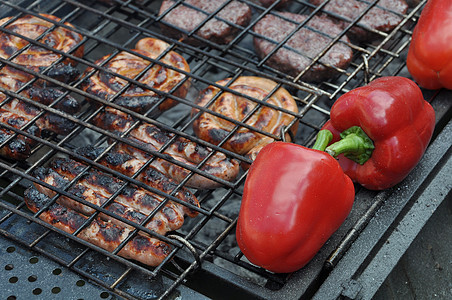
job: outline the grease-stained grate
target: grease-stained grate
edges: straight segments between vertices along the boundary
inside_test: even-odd
[[[22,130],[0,125],[39,142],[27,160],[18,162],[1,160],[0,230],[3,235],[24,247],[46,256],[62,265],[65,275],[71,270],[113,294],[127,298],[190,297],[200,299],[204,295],[227,298],[240,296],[297,298],[311,295],[335,265],[359,233],[391,193],[378,194],[364,190],[358,190],[358,201],[348,219],[308,266],[293,274],[272,274],[247,262],[236,245],[234,232],[246,171],[242,169],[235,180],[227,181],[213,177],[201,168],[207,161],[199,162],[194,166],[172,161],[189,169],[188,176],[169,194],[158,192],[168,200],[179,201],[173,195],[187,186],[191,176],[204,175],[224,186],[212,190],[190,189],[200,201],[197,218],[186,218],[183,226],[175,232],[157,237],[173,246],[171,254],[155,269],[121,257],[54,228],[30,213],[23,202],[23,190],[34,182],[41,182],[32,175],[35,170],[48,164],[54,157],[75,157],[88,165],[87,169],[96,168],[152,192],[156,191],[137,180],[99,164],[97,158],[89,159],[79,155],[73,151],[81,145],[107,146],[109,142],[129,144],[140,149],[139,145],[92,124],[92,120],[106,107],[112,107],[133,116],[136,120],[153,124],[170,132],[243,162],[250,162],[246,157],[201,140],[193,134],[192,124],[197,115],[192,114],[192,108],[207,110],[193,103],[200,91],[226,77],[257,76],[269,78],[286,88],[294,97],[299,109],[299,113],[292,113],[300,125],[294,136],[297,143],[309,146],[318,130],[327,119],[331,105],[338,96],[377,77],[389,75],[409,76],[405,66],[405,60],[411,33],[425,0],[408,10],[397,27],[389,33],[376,32],[377,38],[369,43],[347,43],[354,50],[351,63],[328,80],[316,83],[302,81],[270,67],[254,51],[253,38],[258,35],[251,29],[261,19],[270,14],[279,14],[274,6],[266,10],[253,1],[239,0],[252,8],[252,18],[248,26],[236,26],[239,34],[224,46],[205,39],[200,47],[187,44],[185,39],[172,39],[163,32],[160,25],[171,26],[158,14],[161,1],[71,1],[0,1],[5,16],[19,16],[29,14],[46,19],[38,13],[54,14],[75,26],[72,30],[84,36],[76,47],[84,46],[84,56],[78,57],[71,53],[61,53],[64,57],[79,62],[77,68],[82,72],[91,67],[111,76],[111,72],[93,62],[106,55],[131,51],[137,41],[145,37],[152,37],[166,41],[170,46],[164,51],[175,51],[183,56],[190,67],[190,72],[181,72],[192,82],[187,96],[179,97],[173,93],[183,82],[168,92],[163,93],[152,86],[146,86],[136,80],[123,78],[127,87],[134,86],[153,90],[163,98],[147,111],[139,113],[83,91],[81,87],[84,80],[93,75],[93,71],[68,84],[64,84],[47,76],[47,71],[37,73],[16,65],[8,59],[0,59],[3,65],[12,66],[59,87],[80,101],[82,109],[74,115],[57,111],[42,104],[39,109],[52,112],[74,123],[74,129],[64,136],[53,135],[37,138]],[[438,132],[450,119],[450,105],[441,97],[426,93],[438,115]],[[322,10],[303,0],[294,0],[283,10],[312,16]],[[154,110],[165,97],[179,102],[177,106],[157,115]],[[26,102],[32,101],[12,91],[0,89],[2,93]],[[87,293],[103,296],[104,291],[86,284]],[[346,27],[328,47],[332,47],[352,27]],[[136,229],[155,236],[154,232],[139,225],[129,222]],[[160,159],[169,160],[162,152],[144,149]],[[63,188],[50,187],[58,193],[76,199]],[[99,213],[110,214],[102,207],[91,206]],[[70,291],[70,287],[54,285],[61,289],[59,293]],[[28,42],[46,48],[51,47],[34,40]],[[126,88],[121,88],[112,98],[117,99]],[[246,127],[244,121],[232,121],[235,125]],[[151,65],[162,65],[160,61],[151,58]],[[377,1],[363,1],[371,7],[375,6]],[[268,105],[263,101],[250,99],[263,106]],[[272,138],[281,139],[282,134],[278,136],[264,133]],[[52,293],[52,289],[41,289],[43,293]],[[284,131],[289,132],[293,122]],[[210,14],[209,19],[218,18]]]

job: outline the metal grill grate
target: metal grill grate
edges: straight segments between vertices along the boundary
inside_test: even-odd
[[[362,190],[358,192],[360,200],[345,223],[306,268],[292,275],[273,274],[248,263],[236,245],[234,232],[246,171],[242,170],[237,178],[231,182],[217,178],[201,170],[208,158],[194,167],[175,162],[191,172],[170,195],[148,187],[140,181],[104,167],[98,161],[86,158],[74,152],[80,145],[106,146],[121,142],[146,151],[142,146],[92,124],[92,119],[108,106],[127,113],[140,122],[147,122],[182,137],[244,162],[250,162],[247,158],[199,139],[193,133],[191,125],[198,115],[190,113],[193,107],[206,112],[206,108],[195,105],[193,101],[201,90],[224,78],[250,75],[270,78],[291,92],[300,110],[295,116],[300,125],[294,137],[298,144],[310,146],[316,134],[328,117],[330,107],[337,97],[380,76],[397,75],[409,77],[404,65],[413,26],[426,0],[410,8],[400,24],[389,33],[374,32],[377,37],[370,43],[347,43],[353,50],[353,60],[346,69],[337,69],[338,73],[328,81],[312,83],[297,80],[311,67],[358,22],[359,18],[346,27],[296,79],[266,65],[269,56],[283,46],[288,37],[264,59],[258,58],[253,47],[253,37],[258,36],[251,28],[267,14],[277,14],[277,1],[267,9],[251,1],[241,0],[252,8],[253,16],[250,24],[245,27],[234,25],[239,32],[229,43],[222,45],[197,37],[192,31],[186,34],[200,41],[203,46],[191,46],[185,39],[175,40],[165,35],[160,25],[173,26],[162,19],[158,14],[161,1],[129,1],[115,0],[110,4],[99,1],[28,1],[21,1],[0,1],[3,17],[30,14],[81,34],[84,38],[76,47],[84,46],[84,56],[80,58],[74,55],[75,48],[69,53],[61,52],[62,57],[76,61],[80,70],[92,67],[94,71],[67,85],[48,76],[49,68],[38,73],[16,64],[10,59],[0,58],[1,65],[13,67],[33,75],[30,85],[37,80],[43,80],[64,89],[64,94],[49,106],[40,104],[16,92],[0,88],[0,92],[36,106],[44,112],[51,112],[76,124],[75,128],[64,137],[53,134],[39,138],[27,133],[27,127],[17,129],[5,123],[0,126],[39,142],[26,161],[0,160],[1,175],[0,230],[2,235],[46,256],[117,295],[127,298],[175,297],[188,289],[212,297],[244,296],[266,297],[272,293],[293,297],[308,296],[314,292],[363,228],[391,193],[378,193]],[[133,233],[120,247],[141,231],[157,237],[173,246],[173,250],[160,266],[152,268],[118,256],[119,249],[109,252],[45,223],[27,209],[23,200],[23,190],[33,182],[41,182],[32,175],[37,168],[47,165],[55,156],[70,156],[87,164],[86,170],[95,168],[165,197],[167,201],[181,202],[174,195],[184,187],[192,175],[199,174],[222,184],[222,188],[211,190],[193,190],[200,203],[200,208],[191,207],[200,213],[195,219],[186,218],[182,228],[166,236],[157,235],[145,227],[120,218],[124,222],[134,227]],[[184,56],[190,66],[190,72],[182,72],[192,84],[187,97],[177,97],[172,94],[183,82],[167,93],[142,84],[137,79],[122,78],[128,82],[114,98],[132,85],[150,89],[163,96],[177,101],[179,105],[159,115],[154,114],[159,102],[144,113],[138,113],[80,90],[82,82],[97,70],[112,73],[94,62],[101,57],[111,54],[110,58],[122,51],[130,52],[136,42],[143,37],[152,37],[166,41],[170,45],[160,57],[173,50]],[[434,94],[425,92],[438,113],[438,132],[450,119],[450,106]],[[323,6],[315,7],[307,1],[294,0],[283,10],[313,16],[321,11]],[[82,103],[82,110],[74,116],[54,108],[65,95],[71,95]],[[52,50],[50,46],[35,40],[20,36],[31,44]],[[47,186],[59,194],[81,201],[63,189]],[[101,213],[119,218],[104,208],[83,203]],[[59,24],[38,14],[46,13],[62,18]],[[168,159],[161,149],[149,152],[157,158]],[[198,28],[202,26],[231,1],[227,1],[218,10],[210,15]],[[229,120],[238,127],[249,127],[244,121]],[[377,1],[362,1],[368,4],[368,10],[377,5]],[[283,133],[277,136],[260,131],[272,138],[280,140]],[[155,64],[163,64],[158,60],[150,59],[151,63],[148,69]],[[74,25],[74,30],[61,22],[68,22]],[[15,34],[1,26],[1,32]],[[264,101],[252,100],[261,105],[269,105]],[[15,137],[11,137],[0,145],[4,146]],[[293,122],[283,132],[289,132]],[[175,1],[175,7],[184,1]],[[91,103],[100,104],[95,109]],[[229,88],[219,86],[223,91]]]

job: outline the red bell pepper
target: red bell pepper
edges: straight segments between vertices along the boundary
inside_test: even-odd
[[[326,151],[334,156],[338,156],[339,162],[345,173],[354,181],[371,190],[382,190],[393,186],[402,181],[417,164],[421,158],[432,136],[435,124],[435,114],[431,105],[424,100],[422,93],[418,86],[411,80],[403,77],[383,77],[373,81],[368,85],[353,90],[340,97],[331,108],[330,119],[323,127],[333,133],[335,143],[327,147]]]
[[[452,90],[452,1],[448,0],[429,0],[423,10],[413,32],[412,38],[407,58],[407,67],[416,82],[421,86],[428,89],[437,89],[443,87]]]
[[[348,215],[352,207],[354,199],[354,186],[349,177],[344,174],[336,160],[328,154],[319,150],[306,148],[296,144],[280,142],[273,142],[262,149],[251,166],[245,184],[236,232],[237,243],[245,256],[251,262],[268,270],[278,273],[286,273],[295,271],[301,268],[310,261],[332,234],[339,228]],[[320,149],[325,148],[329,141],[322,138],[319,146],[314,147]]]

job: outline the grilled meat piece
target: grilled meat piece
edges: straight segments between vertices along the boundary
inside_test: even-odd
[[[86,166],[83,164],[70,159],[65,159],[61,158],[59,159],[55,159],[51,164],[51,168],[57,172],[71,179],[80,173]],[[94,172],[99,180],[95,181],[95,185],[100,185],[98,186],[107,185],[104,187],[111,190],[104,195],[113,194],[115,190],[119,189],[120,184],[124,184],[123,182],[109,175],[94,171],[89,171],[91,172],[84,176],[87,178]],[[183,202],[199,207],[198,201],[192,193],[186,189],[181,189],[181,192],[175,196]],[[168,181],[160,180],[153,183],[151,187],[168,193],[172,192],[171,187],[175,186],[175,184]],[[187,206],[170,202],[171,205],[177,205],[181,207],[177,209],[183,211],[182,215],[186,214],[191,217],[195,217],[198,213],[196,211],[191,209]],[[142,202],[144,206],[138,208],[143,212],[151,212],[155,208],[146,204],[148,202]],[[147,192],[151,196],[155,198],[159,202],[164,202],[165,197],[153,193]],[[132,189],[128,187],[124,189],[129,191]]]
[[[186,35],[196,29],[195,34],[207,40],[220,44],[226,44],[232,41],[239,31],[239,26],[244,27],[248,25],[252,16],[251,8],[247,4],[237,1],[231,1],[222,8],[221,7],[225,4],[226,0],[217,1],[201,0],[187,0],[180,3],[176,1],[164,0],[160,8],[159,17],[165,14],[163,21],[171,25],[161,24],[162,30],[168,35],[176,39],[183,39],[184,42],[199,46],[203,43],[194,37],[189,37]],[[204,22],[208,18],[210,19],[198,29],[199,25]],[[215,12],[221,8],[217,13]]]
[[[18,160],[22,160],[28,158],[31,152],[31,148],[37,144],[34,140],[27,137],[19,134],[11,139],[7,144],[0,148],[0,155],[9,158]],[[19,129],[26,125],[28,122],[28,120],[19,115],[10,112],[0,108],[0,123],[6,124],[14,128]],[[0,127],[0,144],[4,143],[6,140],[15,134],[14,131],[9,130],[1,126]],[[25,131],[31,135],[40,136],[40,132],[39,128],[35,125],[30,125]]]
[[[195,167],[205,159],[213,150],[199,145],[184,138],[178,137],[174,142],[169,145],[163,153],[168,156],[168,160],[158,158],[152,163],[157,169],[166,174],[178,182],[180,182],[186,177],[190,175],[190,171],[171,162],[173,160],[179,161],[185,165]],[[156,126],[144,123],[129,133],[128,137],[151,151],[157,151],[165,145],[168,141],[174,137],[174,134],[165,132]],[[200,169],[205,172],[218,178],[228,181],[233,181],[238,174],[239,169],[239,165],[238,161],[229,158],[224,154],[216,151]],[[211,189],[222,185],[203,176],[195,173],[186,184],[192,187],[204,189]],[[137,158],[142,161],[147,161],[153,157],[147,153],[123,143],[118,145],[118,150],[122,151]]]
[[[46,130],[54,133],[63,135],[68,133],[76,127],[74,123],[63,117],[50,113],[45,113],[34,123],[42,130]],[[50,87],[44,88],[34,84],[21,91],[20,95],[45,105],[49,105],[64,95],[63,91]],[[8,96],[0,92],[0,103],[4,103],[1,108],[17,114],[30,121],[41,112],[38,108],[28,103],[15,99],[6,100]],[[27,80],[20,72],[6,74],[0,75],[0,87],[6,90],[16,92],[23,87]],[[72,115],[76,113],[80,110],[80,105],[71,95],[66,95],[53,107]]]
[[[132,177],[138,173],[145,162],[138,159],[128,154],[115,151],[109,151],[99,160],[97,162],[111,169],[119,172],[127,176]],[[138,174],[136,179],[144,183],[148,186],[156,189],[168,194],[172,193],[176,188],[178,184],[161,172],[154,166],[150,165]],[[101,147],[86,146],[76,149],[77,154],[84,156],[93,160],[99,157],[104,152],[105,148]],[[184,188],[181,188],[173,195],[181,200],[194,206],[200,206],[194,195],[188,190]],[[190,217],[195,217],[197,212],[183,205],[183,212]]]
[[[107,201],[125,183],[106,174],[91,170],[73,185],[69,188],[68,192],[94,205],[99,206],[107,204],[105,208],[119,216],[140,225],[149,214],[150,214],[162,204],[164,198],[151,193],[135,186],[126,186],[119,195],[110,202]],[[143,226],[155,232],[163,235],[169,231],[178,230],[183,224],[184,218],[183,206],[172,202],[168,202],[155,214],[151,220]],[[71,160],[64,159],[56,163],[59,167],[52,165],[52,169],[41,168],[36,170],[35,176],[42,181],[50,185],[61,188],[67,185],[75,176],[74,171],[80,171],[87,167]],[[94,213],[95,209],[82,203],[65,196],[58,197],[58,203],[88,216]],[[36,183],[36,188],[44,194],[50,197],[54,196],[55,192]],[[101,218],[124,227],[129,227],[119,220],[106,215],[101,214]],[[67,164],[62,168],[61,163]]]
[[[212,150],[182,137],[176,137],[174,141],[163,151],[167,158],[165,159],[156,157],[152,164],[157,170],[173,179],[177,182],[180,182],[192,172],[181,166],[176,165],[171,161],[178,161],[188,166],[195,167],[210,155]],[[121,143],[116,146],[115,150],[120,153],[124,153],[136,159],[134,163],[140,164],[140,167],[154,157],[149,152],[158,151],[176,135],[151,124],[143,123],[132,130],[126,137],[137,143],[147,151],[143,151],[129,145]],[[237,177],[239,170],[239,164],[237,160],[229,158],[221,152],[215,152],[200,169],[201,170],[220,179],[228,181],[232,181]],[[94,121],[95,125],[118,134],[122,133],[129,129],[134,120],[130,116],[113,109],[106,108]],[[201,189],[212,189],[220,186],[222,184],[195,173],[187,182],[188,186]]]
[[[408,6],[405,0],[380,0],[359,20],[358,24],[374,30],[385,32],[389,32],[395,28],[403,19],[402,15],[406,13]],[[338,16],[348,21],[337,18],[335,19],[338,25],[343,29],[347,27],[349,23],[356,20],[368,8],[370,1],[346,0],[331,0],[323,7],[323,11],[332,17]],[[369,31],[359,26],[354,26],[346,33],[352,40],[361,41],[371,41],[376,35]],[[313,4],[319,6],[326,0],[308,0]]]
[[[169,45],[161,40],[150,38],[144,38],[137,43],[134,51],[144,56],[158,61],[170,67],[159,64],[127,52],[121,52],[108,61],[103,67],[109,70],[110,72],[98,71],[83,82],[82,87],[85,91],[98,97],[110,100],[120,92],[128,83],[128,81],[115,75],[118,74],[127,78],[135,79],[141,83],[164,93],[170,93],[179,83],[184,82],[173,93],[174,96],[182,98],[186,96],[190,82],[183,73],[177,71],[190,72],[188,64],[182,56],[173,51],[165,52]],[[177,100],[172,99],[148,89],[144,89],[138,85],[131,84],[126,90],[113,100],[113,102],[126,108],[140,113],[144,113],[154,106],[158,104],[158,111],[162,112],[178,104]],[[111,57],[108,54],[94,63],[101,64]],[[151,64],[153,66],[143,74],[137,78],[136,77]],[[94,68],[89,68],[84,72],[88,75]],[[166,54],[162,58],[158,57],[164,53]]]
[[[252,1],[255,2],[267,8],[274,4],[276,2],[278,2],[275,7],[277,8],[281,8],[285,6],[292,1],[290,0],[254,0]]]
[[[36,72],[41,72],[46,68],[50,66],[63,56],[58,53],[30,43],[21,37],[22,36],[27,38],[34,39],[41,43],[51,47],[56,50],[71,54],[80,58],[83,54],[83,45],[78,46],[82,39],[81,35],[69,29],[56,25],[41,18],[30,15],[25,15],[3,27],[19,36],[0,31],[0,57],[7,59],[14,55],[24,47],[29,47],[12,59],[12,61]],[[65,59],[61,62],[56,64],[49,69],[47,75],[64,82],[69,82],[74,80],[80,74],[75,67],[76,63],[73,60]],[[52,15],[44,14],[39,15],[59,23],[62,20]],[[0,20],[0,25],[4,25],[15,17],[8,17]],[[6,73],[10,73],[10,67],[5,67],[0,70],[0,74]],[[25,77],[32,78],[30,74],[22,72]],[[73,27],[70,23],[64,22],[65,26]],[[45,35],[38,39],[43,34]],[[49,30],[50,32],[44,33]]]
[[[231,78],[221,80],[215,83],[220,86],[226,86],[238,94],[227,92],[213,86],[206,88],[195,101],[197,105],[206,107],[211,111],[220,115],[218,117],[206,111],[193,121],[193,130],[198,137],[216,145],[223,142],[222,147],[231,151],[254,158],[262,147],[274,140],[263,134],[244,127],[239,127],[232,136],[225,141],[227,137],[237,125],[225,119],[226,117],[240,122],[260,104],[244,97],[241,95],[263,101],[274,106],[294,113],[298,112],[297,104],[288,91],[281,87],[272,93],[278,84],[268,79],[250,76],[242,76],[231,82]],[[279,135],[283,126],[287,126],[294,121],[295,117],[278,109],[262,105],[243,123],[269,134]],[[292,133],[296,133],[298,122],[291,127]],[[193,109],[192,114],[196,114],[199,110]],[[212,99],[217,96],[216,100],[212,103]],[[290,135],[287,135],[287,140],[290,141]]]
[[[135,260],[150,266],[157,266],[167,257],[171,250],[169,245],[157,239],[142,234],[138,234],[133,238],[119,251],[119,255],[126,258]],[[97,217],[76,235],[84,240],[108,251],[112,252],[128,237],[132,230],[110,222],[106,222]],[[56,203],[54,203],[39,215],[40,219],[50,224],[59,229],[72,234],[84,224],[88,218],[80,213]],[[36,213],[50,203],[51,199],[34,188],[35,187],[31,187],[26,190],[24,199],[27,206],[31,211]]]
[[[279,48],[275,53],[270,56],[266,62],[267,65],[289,75],[295,77],[306,69],[312,62],[343,30],[326,16],[314,16],[306,24],[290,37],[288,41]],[[298,25],[306,20],[308,16],[284,12],[282,12],[277,15],[268,14],[255,25],[253,29],[256,33],[266,38],[254,36],[254,45],[257,53],[262,60],[266,57],[285,39],[296,29]],[[320,82],[339,74],[335,68],[346,69],[352,60],[353,53],[351,48],[343,42],[350,43],[349,39],[344,36],[325,53],[320,57],[319,62],[311,66],[303,75],[301,79],[313,82]]]

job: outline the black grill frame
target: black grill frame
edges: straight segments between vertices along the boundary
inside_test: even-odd
[[[369,221],[393,192],[374,193],[358,188],[357,195],[364,195],[367,203],[352,212],[350,217],[310,264],[295,275],[273,274],[247,263],[240,252],[233,255],[219,248],[225,239],[233,237],[238,211],[227,213],[222,210],[223,206],[240,198],[246,172],[242,172],[235,182],[223,181],[199,170],[207,159],[196,167],[181,165],[192,171],[224,184],[220,196],[212,191],[196,191],[202,208],[191,207],[201,213],[197,218],[186,223],[195,223],[188,232],[184,227],[174,235],[160,236],[141,225],[122,219],[120,220],[137,228],[121,246],[131,239],[139,230],[147,233],[173,245],[175,249],[159,267],[149,268],[118,256],[119,249],[111,253],[55,228],[39,219],[40,212],[32,215],[26,208],[22,198],[23,188],[33,182],[40,182],[30,175],[35,168],[46,164],[56,153],[74,157],[93,168],[99,169],[121,179],[166,197],[166,201],[181,202],[173,195],[188,182],[188,177],[169,195],[146,186],[137,180],[111,170],[94,161],[75,154],[73,140],[86,131],[94,132],[93,144],[102,144],[108,139],[129,144],[142,150],[146,150],[137,144],[90,124],[90,120],[106,105],[130,114],[137,120],[153,124],[175,134],[245,162],[250,162],[241,156],[196,138],[190,131],[190,125],[196,117],[189,114],[191,107],[203,112],[209,109],[197,106],[189,99],[179,98],[143,85],[136,80],[125,78],[129,83],[153,90],[163,96],[177,100],[186,110],[173,118],[171,110],[157,117],[153,117],[153,107],[146,114],[139,114],[78,89],[83,77],[70,84],[64,84],[41,73],[32,72],[8,60],[0,58],[0,63],[32,74],[37,79],[45,80],[66,90],[68,94],[76,95],[82,100],[88,98],[102,106],[94,110],[84,102],[84,109],[79,115],[73,116],[52,108],[63,98],[58,99],[48,107],[13,92],[0,88],[0,92],[36,106],[46,112],[52,112],[77,124],[77,128],[65,137],[53,136],[38,138],[27,133],[25,128],[17,129],[5,124],[0,124],[4,128],[38,141],[39,145],[34,149],[31,159],[26,162],[13,162],[0,159],[1,177],[6,181],[0,192],[0,196],[11,200],[0,202],[0,231],[2,235],[52,259],[116,294],[126,298],[141,298],[123,286],[129,282],[131,273],[154,279],[164,277],[166,286],[158,297],[170,297],[184,285],[196,291],[212,296],[208,288],[204,291],[197,281],[205,281],[212,276],[223,293],[266,298],[269,294],[300,297],[311,295],[334,267]],[[111,6],[89,1],[60,0],[50,4],[43,1],[22,1],[18,4],[1,0],[0,4],[11,10],[4,16],[43,12],[54,14],[77,27],[73,30],[85,36],[79,46],[85,44],[85,57],[79,58],[69,53],[61,53],[63,57],[77,61],[82,66],[110,72],[93,63],[99,48],[112,48],[103,54],[128,51],[139,37],[150,36],[164,40],[171,45],[166,51],[176,50],[187,58],[191,68],[185,75],[193,81],[194,89],[201,89],[209,85],[215,85],[215,81],[205,78],[215,69],[236,77],[246,74],[270,78],[288,89],[294,96],[301,110],[295,115],[304,132],[296,136],[298,144],[310,146],[316,133],[328,116],[329,108],[337,97],[380,76],[400,75],[409,77],[404,62],[414,24],[426,0],[410,10],[400,25],[389,34],[378,32],[382,39],[375,44],[350,44],[356,52],[351,66],[337,78],[317,84],[298,82],[298,78],[291,78],[264,65],[265,60],[259,60],[251,49],[244,48],[243,39],[253,36],[252,27],[258,19],[267,13],[275,13],[276,3],[266,10],[250,1],[242,0],[255,9],[253,21],[228,45],[220,45],[204,40],[206,47],[195,47],[167,37],[159,31],[158,25],[163,19],[156,14],[156,4],[151,1],[140,2],[115,0]],[[126,269],[111,283],[77,265],[92,253],[92,249]],[[46,250],[49,238],[56,233],[84,247],[83,251],[68,261]],[[46,230],[31,241],[5,227],[18,219],[42,226]],[[450,119],[450,105],[444,104],[443,98],[426,93],[439,115],[436,136]],[[266,282],[263,286],[248,283],[244,278],[213,263],[217,258],[255,275]],[[213,219],[224,222],[223,230],[206,245],[196,237]],[[98,211],[89,220],[102,213],[119,218],[107,210],[75,198],[63,189],[47,186],[61,195],[66,195]],[[293,6],[303,13],[309,11],[311,17],[324,7],[315,7],[303,0],[295,0]],[[93,26],[77,24],[84,14],[95,15],[98,20]],[[294,283],[294,276],[300,285],[297,292],[286,292],[284,287]],[[115,34],[120,30],[135,33],[123,42]],[[161,149],[150,153],[156,157],[166,159]],[[279,140],[290,130],[290,126],[279,136],[262,133]],[[357,20],[354,21],[329,46],[337,42]],[[51,49],[47,45],[22,37],[30,43]],[[230,120],[238,126],[249,127],[244,121]],[[144,57],[152,62],[149,67],[162,62]],[[322,116],[313,121],[309,118],[315,113]],[[262,105],[268,105],[264,100],[260,101],[246,97]],[[375,0],[369,2],[369,9],[377,4]],[[233,92],[227,88],[218,86],[221,90]],[[2,32],[12,33],[0,26]],[[15,136],[0,144],[3,146]],[[316,59],[325,53],[326,48]],[[55,25],[66,27],[60,23]]]

